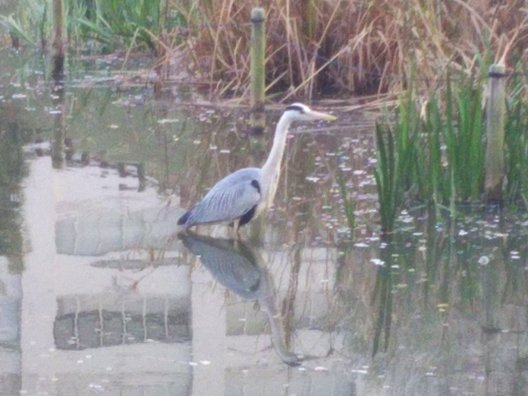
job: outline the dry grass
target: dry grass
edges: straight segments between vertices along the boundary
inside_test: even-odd
[[[267,78],[268,92],[282,92],[284,99],[298,97],[308,98],[321,93],[345,93],[368,94],[399,90],[406,86],[407,72],[412,64],[419,73],[417,77],[419,88],[434,89],[447,68],[469,75],[479,71],[484,72],[488,64],[503,59],[511,68],[528,60],[528,9],[523,0],[494,1],[490,0],[332,0],[290,1],[276,0],[245,2],[230,0],[188,0],[184,2],[174,1],[170,5],[186,20],[185,57],[191,70],[212,83],[218,93],[243,94],[248,85],[250,24],[249,19],[251,8],[259,3],[265,8],[267,15]]]

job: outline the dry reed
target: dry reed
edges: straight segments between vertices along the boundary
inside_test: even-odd
[[[252,6],[262,5],[267,11],[267,76],[268,92],[279,91],[284,93],[283,98],[305,97],[312,98],[315,94],[342,93],[370,94],[399,90],[407,86],[407,72],[411,63],[419,70],[417,88],[435,89],[446,68],[469,75],[495,61],[502,60],[512,66],[527,60],[528,54],[523,49],[528,45],[528,13],[522,0],[506,0],[499,2],[479,0],[452,0],[439,2],[435,0],[336,0],[289,1],[271,0],[260,2],[239,2],[232,0],[190,0],[185,2],[172,2],[170,6],[186,20],[185,56],[194,72],[212,82],[222,82],[216,85],[219,92],[243,94],[248,85],[249,73],[249,17]]]

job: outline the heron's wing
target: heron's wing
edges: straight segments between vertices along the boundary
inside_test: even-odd
[[[226,177],[218,182],[206,195],[203,199],[199,202],[188,212],[188,216],[185,222],[187,227],[197,224],[223,222],[238,219],[261,202],[261,188],[260,184],[261,176],[261,171],[257,168],[244,168]]]

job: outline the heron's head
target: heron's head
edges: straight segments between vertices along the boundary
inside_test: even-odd
[[[284,115],[290,117],[292,121],[300,120],[298,121],[323,120],[332,121],[337,119],[336,117],[330,114],[321,112],[315,111],[311,109],[306,105],[301,103],[294,103],[287,106]]]

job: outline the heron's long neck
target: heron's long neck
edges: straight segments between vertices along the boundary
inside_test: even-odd
[[[268,205],[270,205],[273,200],[276,190],[281,167],[282,160],[286,143],[288,128],[291,123],[291,118],[284,116],[282,116],[279,121],[276,128],[272,148],[266,161],[262,168],[263,185]]]

